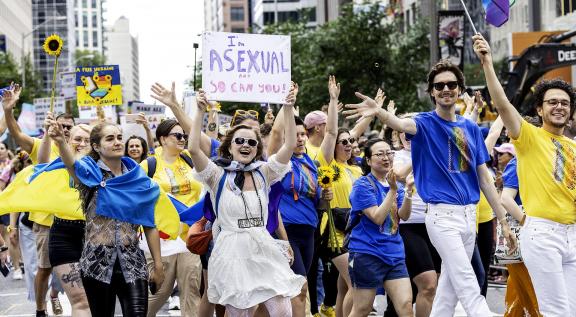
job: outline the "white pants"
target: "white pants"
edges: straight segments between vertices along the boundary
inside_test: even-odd
[[[437,317],[453,316],[459,299],[469,317],[481,317],[492,316],[485,298],[481,295],[477,279],[471,264],[471,260],[474,249],[476,237],[476,205],[470,205],[464,206],[443,204],[429,204],[425,222],[430,239],[442,259],[441,273],[430,317]]]
[[[35,237],[34,233],[32,229],[23,224],[19,220],[19,240],[20,248],[22,252],[22,258],[24,265],[25,276],[25,280],[28,292],[28,297],[27,297],[29,301],[35,301],[35,293],[34,282],[37,271],[37,255]],[[21,213],[20,218],[22,217],[23,213]]]
[[[541,315],[548,317],[563,316],[576,316],[576,225],[565,225],[549,220],[533,217],[526,217],[526,221],[520,232],[520,244],[522,256],[534,287]]]

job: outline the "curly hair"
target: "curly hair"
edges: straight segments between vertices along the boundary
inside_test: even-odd
[[[466,88],[464,75],[458,66],[453,64],[447,59],[443,59],[434,65],[428,74],[427,81],[427,87],[426,92],[431,93],[433,89],[434,80],[437,75],[444,72],[451,72],[455,75],[457,79],[458,85],[463,92]],[[431,101],[435,104],[435,98],[430,94]]]
[[[534,89],[534,96],[536,104],[536,108],[543,107],[544,97],[547,91],[551,89],[559,89],[565,91],[568,95],[570,99],[570,117],[571,119],[576,108],[576,92],[570,84],[563,80],[558,78],[550,80],[543,80],[536,85]]]
[[[255,130],[251,127],[246,125],[236,125],[228,131],[226,135],[223,139],[218,149],[218,153],[220,157],[228,159],[232,159],[232,155],[230,152],[230,148],[232,144],[233,138],[235,133],[240,130],[250,130],[254,132],[256,136],[258,142],[256,155],[253,161],[257,161],[262,159],[263,151],[264,151],[262,142],[260,134]]]

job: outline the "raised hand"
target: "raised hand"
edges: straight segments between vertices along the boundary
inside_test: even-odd
[[[490,47],[488,43],[481,34],[477,34],[472,37],[474,42],[473,47],[475,52],[481,62],[481,64],[489,63],[490,65],[492,62],[492,58],[491,51]]]
[[[274,122],[275,117],[273,113],[272,108],[268,108],[268,110],[265,116],[264,120],[266,124],[273,124]]]
[[[294,106],[296,101],[296,96],[298,89],[298,85],[295,83],[293,81],[291,87],[290,91],[285,100],[285,105],[290,106]]]
[[[146,130],[149,129],[149,123],[146,117],[145,118],[145,114],[141,112],[141,113],[138,114],[138,118],[136,118],[136,123],[142,125]]]
[[[22,88],[17,84],[15,84],[12,82],[9,87],[8,89],[4,90],[3,94],[2,95],[2,102],[3,110],[6,111],[12,111],[16,104],[19,99],[21,92]]]
[[[211,105],[207,98],[206,94],[201,88],[198,92],[197,99],[197,105],[200,111],[206,112],[209,107],[211,107]]]
[[[172,82],[171,90],[166,89],[165,87],[158,83],[155,83],[151,88],[152,93],[151,97],[170,107],[178,106],[178,101],[176,97],[175,88],[175,82]]]
[[[58,143],[62,143],[65,142],[65,136],[64,131],[62,127],[58,122],[54,120],[50,120],[50,126],[48,130],[48,134],[54,141]]]
[[[380,108],[381,107],[382,107],[386,98],[385,94],[383,90],[379,88],[377,92],[376,96],[374,99]]]
[[[46,119],[45,117],[43,128],[44,126],[44,131],[48,131],[50,127],[50,126],[54,120],[54,117],[52,112],[48,111],[46,114]]]
[[[348,109],[351,109],[343,112],[347,119],[351,120],[354,119],[358,119],[358,121],[366,117],[375,116],[381,108],[375,100],[358,92],[354,94],[362,100],[362,102],[357,104],[348,104],[344,106]]]
[[[331,100],[338,100],[338,99],[340,92],[340,83],[337,83],[335,77],[336,76],[331,75],[329,76],[329,80],[328,87],[329,93]]]
[[[389,185],[390,189],[391,190],[395,190],[395,192],[398,188],[396,181],[396,176],[393,170],[394,169],[390,169],[386,176],[386,179]]]

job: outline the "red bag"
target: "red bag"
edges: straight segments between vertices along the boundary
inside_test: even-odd
[[[190,252],[199,255],[204,255],[208,250],[209,245],[212,239],[212,229],[206,230],[204,229],[208,220],[203,217],[201,219],[192,225],[189,229],[186,240],[186,246]]]

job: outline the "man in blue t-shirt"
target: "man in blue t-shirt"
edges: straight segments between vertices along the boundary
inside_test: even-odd
[[[432,101],[436,107],[434,111],[419,114],[414,118],[401,119],[379,107],[374,100],[359,93],[355,93],[364,102],[345,106],[349,109],[344,113],[351,118],[366,117],[376,115],[382,123],[397,131],[406,133],[406,137],[411,140],[412,161],[420,163],[413,166],[416,186],[423,201],[429,205],[425,222],[430,239],[442,258],[442,271],[430,316],[453,316],[458,299],[469,316],[492,316],[485,298],[480,295],[480,290],[470,261],[473,253],[476,237],[476,205],[479,200],[481,189],[498,217],[502,230],[512,250],[516,248],[516,241],[505,219],[505,213],[486,164],[489,158],[480,130],[475,123],[455,114],[455,104],[460,94],[465,88],[464,77],[460,69],[446,60],[442,60],[433,67],[428,76],[428,92]]]

